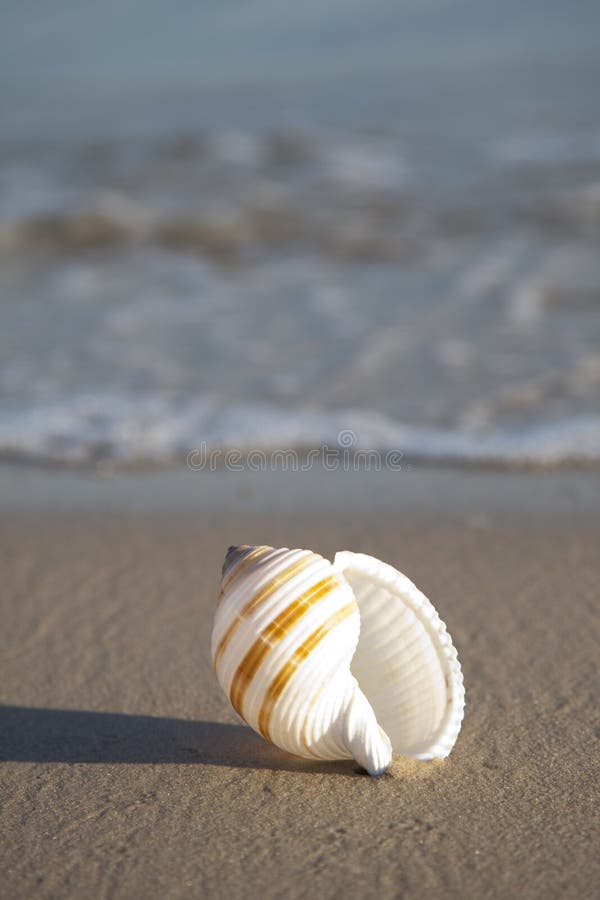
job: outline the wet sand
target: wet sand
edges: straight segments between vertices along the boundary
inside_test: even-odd
[[[184,476],[101,479],[19,471],[3,495],[0,518],[2,647],[0,896],[8,898],[361,897],[448,898],[593,897],[600,880],[598,857],[598,589],[600,572],[598,475],[589,472],[570,476],[416,472],[356,476],[344,472],[299,483],[274,475],[257,478],[211,473]],[[453,636],[463,666],[467,696],[466,718],[454,752],[445,762],[422,763],[396,758],[388,775],[374,781],[350,763],[311,764],[279,753],[239,723],[216,684],[208,654],[212,614],[224,549],[234,541],[310,547],[329,556],[343,547],[375,554],[405,571],[432,599]]]

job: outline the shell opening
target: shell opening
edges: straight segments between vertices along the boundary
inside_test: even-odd
[[[337,554],[334,566],[343,573],[354,593],[360,609],[361,627],[359,642],[351,663],[351,671],[372,707],[378,722],[390,738],[394,753],[424,759],[447,756],[453,746],[461,724],[464,701],[462,677],[454,648],[442,622],[427,598],[403,575],[372,557],[343,551]]]

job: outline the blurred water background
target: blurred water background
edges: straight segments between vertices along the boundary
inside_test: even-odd
[[[25,0],[0,8],[0,453],[4,459],[73,464],[177,462],[193,447],[286,448],[335,444],[339,430],[353,430],[357,448],[398,448],[409,458],[499,465],[600,464],[600,6],[595,2],[489,2],[485,0],[336,0],[287,5],[269,0],[178,2],[111,0],[95,5],[60,0],[44,5]]]

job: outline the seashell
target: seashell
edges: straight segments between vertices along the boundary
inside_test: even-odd
[[[428,759],[448,756],[457,738],[463,717],[464,691],[460,665],[449,635],[431,603],[410,580],[390,566],[370,556],[344,551],[336,554],[333,564],[310,550],[245,545],[228,548],[212,635],[211,652],[218,680],[237,713],[264,738],[284,750],[301,757],[325,760],[353,758],[372,775],[381,775],[389,766],[393,753]]]

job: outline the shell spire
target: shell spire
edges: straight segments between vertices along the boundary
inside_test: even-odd
[[[246,555],[253,549],[251,545],[243,545],[237,546],[233,545],[228,548],[222,568],[222,575],[225,575],[226,571],[235,565]]]
[[[311,759],[354,759],[372,775],[380,775],[389,767],[393,751],[423,758],[447,755],[458,735],[464,702],[461,671],[451,641],[431,604],[406,577],[372,557],[344,552],[337,554],[333,564],[316,553],[306,550],[244,545],[228,548],[210,648],[217,677],[237,714],[266,739],[290,753]]]

